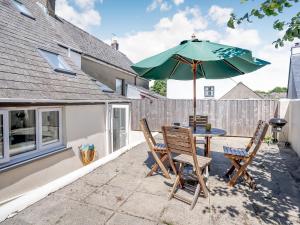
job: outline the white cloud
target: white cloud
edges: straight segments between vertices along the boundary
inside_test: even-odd
[[[185,2],[183,1],[185,0],[173,0],[173,2],[175,5],[179,5]]]
[[[287,86],[288,80],[289,65],[290,55],[290,46],[284,46],[286,47],[276,49],[271,43],[267,45],[263,46],[253,53],[255,54],[253,55],[270,62],[271,64],[264,67],[263,68],[249,74],[244,75],[236,78],[237,80],[241,80],[251,88],[255,90],[263,90],[267,91],[272,89],[277,86]]]
[[[95,0],[75,0],[75,2],[79,7],[84,9],[85,8],[93,8],[94,4],[95,4]]]
[[[160,7],[160,6],[163,2],[163,0],[153,0],[151,4],[148,6],[146,10],[149,12],[153,11],[157,8]]]
[[[160,5],[160,10],[163,11],[169,11],[172,7],[169,3],[165,2],[162,2],[161,7]]]
[[[190,39],[190,36],[195,32],[200,34],[206,39],[216,39],[217,35],[216,32],[209,30],[204,30],[207,26],[207,21],[203,18],[199,9],[197,8],[187,8],[184,10],[178,12],[171,17],[165,17],[160,20],[153,28],[153,30],[147,31],[142,31],[131,34],[124,37],[119,37],[118,40],[120,44],[120,50],[127,54],[128,57],[135,62],[149,56],[160,52],[174,46],[178,45],[182,40],[186,39]],[[111,41],[107,41],[108,44]]]
[[[185,2],[183,1],[185,0],[172,0],[172,2],[170,2],[166,0],[152,0],[151,4],[148,5],[146,9],[147,12],[149,12],[153,11],[157,9],[160,9],[160,11],[168,11],[172,8],[172,4],[177,5],[177,6]],[[86,0],[82,0],[84,1]]]
[[[224,34],[225,34],[223,39],[220,40],[220,42],[226,44],[235,46],[239,46],[243,48],[250,48],[250,49],[257,46],[261,44],[261,39],[257,30],[253,29],[248,29],[238,28],[236,29],[226,28]]]
[[[92,26],[99,26],[101,23],[101,17],[100,13],[96,10],[94,8],[94,2],[96,1],[84,0],[76,0],[76,2],[81,9],[82,10],[77,10],[72,6],[70,5],[68,0],[57,0],[56,5],[56,11],[57,15],[76,25],[81,28],[87,30]]]
[[[233,11],[233,9],[231,8],[223,8],[219,6],[215,5],[214,5],[210,7],[208,14],[211,19],[215,22],[218,24],[216,25],[222,25],[226,24],[230,17],[230,15]]]

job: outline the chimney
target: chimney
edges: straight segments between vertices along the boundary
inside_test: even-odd
[[[47,9],[50,16],[55,17],[55,4],[56,0],[47,0]]]
[[[115,35],[112,39],[111,47],[116,50],[119,50],[119,43],[118,43],[116,38]]]
[[[191,40],[194,40],[198,38],[196,36],[194,32],[191,37]]]

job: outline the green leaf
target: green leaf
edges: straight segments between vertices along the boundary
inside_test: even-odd
[[[231,17],[227,23],[227,26],[230,28],[235,29],[234,21],[235,20]]]

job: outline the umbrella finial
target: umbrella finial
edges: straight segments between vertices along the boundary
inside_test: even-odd
[[[194,32],[191,36],[192,41],[193,40],[197,39],[197,38],[195,33]]]

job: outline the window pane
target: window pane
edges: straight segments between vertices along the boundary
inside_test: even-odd
[[[19,11],[27,15],[32,16],[32,15],[28,9],[21,3],[17,1],[14,0],[14,4],[15,4]]]
[[[1,160],[4,156],[4,142],[3,127],[3,115],[0,114],[0,158]]]
[[[44,144],[48,144],[56,142],[60,141],[59,140],[59,111],[50,111],[48,112],[42,112],[42,143]]]
[[[9,116],[9,151],[11,156],[15,155],[29,151],[35,150],[36,146],[36,125],[35,110],[17,110],[15,111],[10,111]]]
[[[62,57],[57,54],[49,52],[42,50],[40,50],[40,51],[42,55],[54,69],[60,69],[67,70],[71,70],[70,68],[63,59]]]
[[[116,79],[116,93],[122,95],[123,93],[123,80],[119,79]]]
[[[124,108],[114,108],[113,111],[113,151],[115,151],[125,146],[126,146],[127,135],[126,120],[126,109]]]

